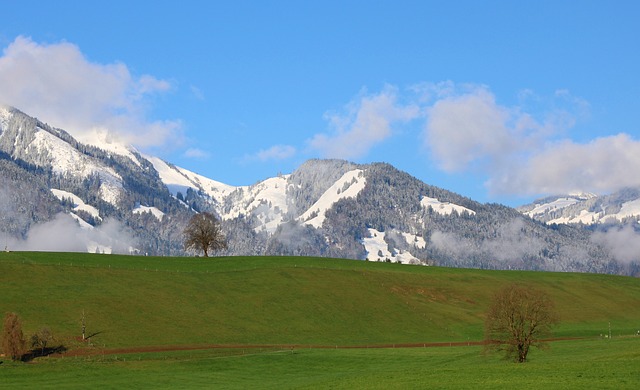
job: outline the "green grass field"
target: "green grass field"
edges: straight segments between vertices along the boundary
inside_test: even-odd
[[[385,349],[347,349],[243,350],[210,350],[65,358],[42,358],[31,364],[7,362],[0,366],[0,387],[13,388],[33,388],[36,384],[40,388],[121,388],[152,389],[196,388],[253,389],[325,388],[346,389],[362,388],[369,389],[527,389],[637,389],[640,384],[640,337],[554,342],[548,350],[533,353],[528,364],[517,364],[508,362],[495,355],[484,355],[482,347],[452,347]]]
[[[322,388],[425,388],[468,388],[471,382],[485,388],[506,387],[520,375],[529,388],[536,384],[547,385],[539,377],[549,378],[548,388],[583,388],[587,380],[598,388],[636,388],[640,382],[640,338],[632,337],[640,327],[640,279],[607,275],[476,270],[413,266],[332,259],[281,257],[217,258],[162,258],[51,253],[0,253],[0,311],[19,313],[26,336],[47,325],[59,341],[71,349],[84,348],[95,354],[121,348],[223,345],[264,345],[262,349],[220,349],[36,359],[28,364],[4,361],[0,366],[0,386],[27,387],[29,380],[68,388],[99,384],[103,387],[195,387]],[[513,282],[534,285],[548,292],[554,299],[562,321],[555,333],[555,337],[580,337],[586,339],[554,342],[550,351],[533,351],[529,363],[520,366],[501,360],[500,356],[483,356],[481,346],[395,349],[320,349],[301,346],[371,346],[385,344],[481,341],[484,315],[494,291]],[[81,319],[84,310],[91,346],[76,340],[81,334]],[[265,348],[267,345],[299,345],[294,349]],[[611,324],[613,340],[602,339]]]

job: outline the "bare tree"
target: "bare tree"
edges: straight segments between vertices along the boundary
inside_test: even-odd
[[[226,240],[221,230],[220,223],[216,217],[212,213],[203,212],[193,216],[188,223],[184,231],[184,245],[186,250],[194,250],[204,252],[204,257],[208,257],[210,250],[214,251],[227,248]]]
[[[551,328],[558,323],[558,317],[555,311],[553,302],[549,296],[543,291],[530,287],[513,284],[504,288],[496,293],[487,314],[485,322],[485,339],[489,342],[488,346],[497,350],[505,351],[507,357],[521,363],[526,362],[527,356],[531,346],[544,347],[543,338],[551,337]]]
[[[31,337],[31,342],[32,348],[41,348],[41,353],[44,357],[45,348],[46,349],[48,344],[54,339],[53,335],[51,331],[48,327],[43,327],[36,333]]]
[[[10,357],[13,361],[20,360],[25,352],[25,342],[22,330],[22,325],[20,319],[16,313],[7,313],[5,317],[2,335],[2,348],[6,356]]]

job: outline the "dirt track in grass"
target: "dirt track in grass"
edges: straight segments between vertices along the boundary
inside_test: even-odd
[[[370,349],[393,348],[423,348],[446,347],[480,346],[488,344],[488,341],[466,341],[464,342],[407,343],[387,344],[357,345],[347,346],[334,345],[294,344],[219,344],[197,345],[178,345],[148,346],[129,348],[93,348],[89,347],[70,350],[62,354],[54,356],[67,357],[126,354],[143,353],[149,353],[181,351],[217,349],[274,349],[285,350],[308,349]],[[574,340],[578,338],[554,338],[546,341]]]

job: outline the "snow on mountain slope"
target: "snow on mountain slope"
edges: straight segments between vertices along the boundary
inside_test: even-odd
[[[138,205],[132,211],[134,214],[151,213],[154,217],[160,221],[162,221],[163,217],[164,217],[165,213],[164,213],[155,207],[144,206]]]
[[[290,175],[281,175],[267,179],[254,185],[235,187],[218,182],[179,167],[171,165],[156,157],[144,156],[147,160],[151,162],[158,173],[162,181],[175,197],[179,191],[185,195],[188,188],[204,191],[213,201],[212,205],[223,220],[229,220],[244,216],[251,216],[253,221],[252,228],[257,232],[263,231],[271,234],[283,223],[289,218],[296,218],[289,214],[289,205],[295,203],[295,199],[289,199],[287,195],[287,187],[294,184],[289,183]],[[325,218],[325,212],[337,201],[344,198],[354,198],[365,187],[366,179],[362,170],[356,169],[346,173],[329,188],[307,211],[296,219],[302,222],[317,227],[321,226]]]
[[[185,194],[189,188],[197,190],[201,190],[213,199],[218,205],[222,204],[227,196],[238,188],[205,177],[184,169],[168,164],[160,158],[149,156],[144,157],[151,162],[158,173],[162,181],[167,187],[172,195],[176,196],[178,192]]]
[[[8,126],[9,120],[11,114],[9,110],[6,106],[0,105],[0,130],[4,129]],[[4,132],[0,131],[0,139],[3,136]]]
[[[158,158],[150,156],[145,156],[153,165],[158,172],[162,181],[175,197],[179,191],[185,194],[188,188],[201,190],[214,200],[213,206],[223,220],[233,219],[243,215],[255,217],[253,229],[257,232],[264,231],[271,234],[288,218],[289,208],[289,203],[296,201],[287,198],[287,192],[289,175],[282,175],[267,179],[254,185],[235,187],[212,180],[182,168],[171,165]],[[362,170],[357,169],[346,173],[327,190],[313,206],[297,219],[318,228],[324,220],[326,211],[338,200],[349,197],[355,197],[364,187],[366,183]]]
[[[550,224],[581,224],[590,225],[609,222],[621,222],[626,218],[640,216],[640,199],[634,191],[627,193],[623,192],[602,196],[597,196],[593,194],[575,194],[564,196],[546,198],[535,202],[531,205],[523,206],[518,209],[521,213],[535,219]]]
[[[27,153],[35,153],[49,156],[51,165],[54,172],[62,174],[70,174],[85,178],[92,174],[98,174],[101,180],[100,191],[101,199],[116,206],[123,188],[122,183],[122,178],[111,168],[97,163],[71,146],[66,142],[52,134],[39,128],[35,135],[34,139],[27,149]]]
[[[534,208],[528,211],[522,213],[534,219],[537,215],[541,215],[552,211],[562,209],[575,204],[579,202],[579,200],[575,198],[567,197],[562,197],[547,203],[536,204]]]
[[[405,264],[421,264],[420,260],[407,251],[401,251],[394,248],[393,253],[389,250],[389,246],[385,240],[386,233],[372,228],[368,229],[370,237],[366,237],[362,239],[362,244],[364,245],[366,253],[367,253],[366,258],[371,261],[384,262],[384,261],[399,262]],[[402,233],[404,236],[406,233]]]
[[[74,194],[66,191],[55,189],[51,189],[51,191],[60,201],[67,200],[71,200],[74,205],[73,210],[76,211],[81,210],[86,212],[94,218],[98,219],[102,219],[97,208],[93,206],[87,204],[80,198]]]
[[[146,159],[151,162],[158,173],[162,181],[168,188],[171,194],[175,196],[179,192],[185,193],[188,188],[197,188],[196,185],[178,170],[173,167],[168,165],[166,162],[159,158],[150,156],[145,156]]]
[[[472,210],[459,205],[447,202],[441,202],[435,198],[431,198],[424,196],[421,201],[421,204],[425,209],[431,207],[433,210],[435,212],[442,215],[451,215],[454,211],[461,215],[466,210],[471,216],[477,213]]]
[[[93,226],[82,219],[77,215],[74,213],[72,212],[68,214],[79,224],[79,225],[81,229],[86,230],[93,230],[94,228]]]
[[[362,239],[363,244],[367,253],[367,257],[366,258],[372,261],[385,261],[385,259],[390,259],[393,257],[391,253],[388,249],[388,244],[384,241],[385,233],[379,231],[375,229],[369,229],[370,237],[366,237]]]
[[[623,203],[620,212],[609,216],[616,218],[621,221],[625,218],[629,217],[640,216],[640,199],[635,200]]]
[[[593,240],[591,232],[580,227],[547,227],[505,206],[479,203],[441,188],[430,185],[386,163],[358,164],[337,160],[309,160],[288,176],[273,177],[251,186],[234,187],[211,180],[153,157],[145,158],[135,151],[104,139],[85,140],[100,149],[81,144],[62,129],[55,129],[12,108],[0,111],[0,201],[5,212],[0,213],[0,232],[6,232],[20,239],[38,233],[37,222],[48,220],[38,232],[51,239],[55,232],[67,240],[71,250],[81,250],[84,245],[91,251],[123,253],[147,253],[155,255],[186,255],[179,237],[186,223],[196,211],[217,212],[222,218],[229,249],[221,255],[273,255],[318,256],[436,264],[443,266],[616,273],[637,275],[637,253],[633,254],[631,267],[626,256],[616,264],[617,255],[609,247]],[[544,213],[544,222],[559,218],[607,221],[640,214],[640,188],[631,188],[611,196],[572,201],[570,195],[542,200],[523,212]],[[623,247],[635,239],[635,231],[618,231],[626,236],[625,241],[615,241],[616,246]],[[79,219],[91,220],[86,213],[102,217],[105,221],[92,227]],[[27,205],[26,212],[16,211],[15,204]],[[98,211],[80,203],[81,198],[89,201]],[[115,207],[105,204],[100,197],[110,199]],[[65,189],[68,193],[50,191],[51,187]],[[60,199],[71,198],[75,205],[66,201],[60,204]],[[458,213],[473,217],[457,218]]]
[[[543,219],[549,215],[556,215],[563,212],[563,210],[596,197],[596,195],[589,193],[574,193],[563,196],[558,196],[550,197],[535,201],[532,205],[522,206],[518,208],[521,213],[535,219]],[[592,223],[585,220],[591,218],[591,213],[588,215],[584,215],[579,218],[584,223]],[[566,223],[564,222],[552,222],[555,223]]]
[[[251,215],[257,218],[259,224],[253,228],[256,232],[265,231],[272,234],[283,221],[288,211],[287,197],[286,193],[289,175],[285,175],[267,179],[255,185],[247,187],[238,187],[228,199],[232,199],[231,206],[220,214],[223,219],[233,219],[243,215]]]
[[[626,218],[640,216],[640,199],[635,200],[622,203],[619,212],[613,213],[607,213],[607,207],[603,207],[599,212],[594,211],[582,210],[576,215],[565,216],[553,219],[547,222],[549,224],[571,224],[580,223],[589,225],[604,222],[621,222]]]
[[[82,143],[95,146],[105,151],[126,157],[132,160],[137,166],[142,167],[141,163],[132,151],[135,150],[132,146],[128,146],[112,138],[108,131],[105,129],[94,129],[93,131],[87,132],[78,137],[77,140]]]
[[[420,236],[417,236],[413,234],[403,232],[402,235],[407,243],[408,244],[416,247],[420,249],[424,249],[426,246],[426,242],[424,238]]]
[[[578,215],[574,215],[552,219],[546,222],[548,224],[583,224],[588,225],[596,223],[600,220],[603,214],[598,212],[593,212],[586,210],[581,210]],[[544,214],[536,214],[539,216]],[[531,217],[535,219],[537,217]]]
[[[321,227],[325,219],[325,214],[335,203],[341,199],[350,198],[355,198],[358,194],[366,186],[366,177],[364,177],[364,171],[360,169],[357,169],[347,172],[327,190],[323,194],[309,209],[297,219],[316,228]]]
[[[192,182],[198,185],[204,192],[217,201],[221,202],[232,192],[237,189],[237,187],[229,185],[213,180],[180,167],[175,168]]]

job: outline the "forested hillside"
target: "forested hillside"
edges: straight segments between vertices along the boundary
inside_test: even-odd
[[[229,247],[223,255],[303,255],[461,267],[593,272],[638,274],[638,260],[618,262],[605,242],[592,239],[592,232],[578,227],[550,225],[534,220],[512,208],[496,204],[482,204],[441,188],[429,185],[385,163],[360,165],[340,160],[309,160],[289,175],[280,175],[249,186],[233,187],[198,175],[125,146],[114,152],[113,145],[83,145],[62,130],[54,128],[13,108],[5,108],[0,111],[0,175],[3,185],[0,189],[0,232],[8,246],[18,249],[33,249],[43,234],[60,234],[74,244],[67,250],[137,253],[160,255],[186,255],[182,245],[182,230],[193,213],[208,211],[220,217]],[[62,244],[54,250],[66,250]],[[39,251],[52,249],[36,246]]]

